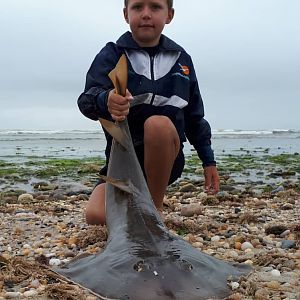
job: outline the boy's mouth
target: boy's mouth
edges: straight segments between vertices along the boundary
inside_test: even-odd
[[[154,26],[150,24],[143,24],[138,26],[141,28],[154,28]]]

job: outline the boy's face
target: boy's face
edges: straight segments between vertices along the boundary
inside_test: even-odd
[[[167,0],[128,0],[128,6],[124,10],[124,16],[126,21],[130,26],[131,31],[134,39],[141,47],[151,47],[155,46],[159,43],[160,35],[164,28],[165,24],[170,23],[174,15],[174,10],[168,7]]]

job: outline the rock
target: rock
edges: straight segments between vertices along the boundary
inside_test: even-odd
[[[266,202],[262,200],[259,200],[254,203],[255,207],[259,208],[263,208],[267,207],[267,203]]]
[[[281,248],[284,249],[291,249],[296,247],[296,242],[291,240],[283,240],[281,243]]]
[[[21,194],[18,198],[18,202],[21,203],[31,203],[34,199],[32,195],[31,194],[27,194],[28,193],[24,194]]]
[[[59,266],[61,264],[61,260],[60,259],[52,258],[49,260],[49,265],[52,266]]]
[[[201,204],[199,203],[193,203],[182,207],[181,211],[181,215],[186,217],[190,217],[194,215],[199,215],[203,213],[203,208]]]
[[[35,279],[31,281],[30,286],[33,288],[38,288],[40,285],[40,283],[38,279]]]
[[[269,294],[268,290],[264,289],[258,289],[255,293],[254,299],[257,300],[264,300],[269,299]]]
[[[249,242],[244,242],[243,244],[242,242],[241,249],[242,250],[244,251],[248,249],[253,249],[254,248],[252,244]]]
[[[279,235],[281,234],[288,229],[286,226],[282,225],[272,225],[274,226],[270,226],[265,229],[265,233],[268,235],[272,234]]]
[[[179,192],[193,192],[197,191],[197,187],[192,184],[193,183],[190,183],[186,184],[181,187],[180,186]]]
[[[212,242],[219,242],[220,240],[220,236],[213,236],[211,239]]]
[[[280,277],[281,275],[280,271],[275,269],[274,269],[270,272],[273,277]]]
[[[35,290],[28,290],[30,291],[25,291],[23,294],[23,296],[27,298],[28,297],[33,297],[38,295],[38,292]]]
[[[281,236],[282,238],[288,236],[289,235],[291,231],[290,230],[286,230],[280,234],[280,238]]]
[[[286,204],[282,205],[281,209],[284,210],[290,210],[294,209],[294,205],[289,203],[284,203]]]
[[[237,252],[233,250],[232,250],[228,252],[228,257],[233,258],[237,258],[239,256]]]
[[[4,298],[9,299],[14,299],[19,298],[22,294],[19,292],[5,292],[4,297]]]
[[[280,192],[284,191],[284,187],[283,186],[279,186],[270,192],[273,194],[276,194]]]
[[[231,289],[234,290],[238,289],[240,285],[238,282],[231,282],[230,285]]]
[[[278,290],[280,287],[280,283],[277,281],[271,281],[266,283],[266,287],[267,287],[273,290]]]

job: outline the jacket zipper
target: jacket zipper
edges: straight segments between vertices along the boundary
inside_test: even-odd
[[[154,87],[154,56],[150,56],[150,66],[151,76],[151,80]],[[154,90],[153,89],[153,93],[150,103],[150,105],[153,105],[153,103],[155,96]]]

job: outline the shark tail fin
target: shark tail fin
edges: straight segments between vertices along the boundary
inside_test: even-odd
[[[117,123],[114,123],[105,119],[100,118],[99,120],[101,124],[110,135],[120,144],[127,150],[128,150],[128,138],[126,134],[120,127]]]

